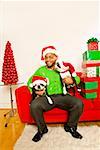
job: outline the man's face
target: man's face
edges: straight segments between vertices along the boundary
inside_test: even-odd
[[[46,64],[48,68],[50,68],[54,66],[55,66],[56,61],[58,57],[54,54],[50,53],[46,54],[44,59]]]

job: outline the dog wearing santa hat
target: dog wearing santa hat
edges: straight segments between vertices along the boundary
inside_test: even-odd
[[[60,60],[59,59],[56,63],[55,67],[58,72],[59,72],[61,77],[63,81],[63,93],[64,95],[67,94],[68,91],[72,91],[73,95],[75,95],[76,90],[79,92],[81,92],[81,89],[79,85],[80,81],[79,75],[78,77],[73,66],[69,63],[65,63]],[[69,79],[71,77],[72,78],[72,82],[69,84],[67,84],[68,77]]]
[[[65,81],[61,83],[63,83],[63,93],[64,95],[67,94],[68,90],[71,89],[72,89],[72,92],[74,96],[76,91],[75,92],[76,88],[78,92],[81,92],[81,88],[78,86],[80,82],[80,79],[77,75],[73,66],[69,63],[66,63],[62,62],[58,57],[58,59],[55,65],[55,70],[59,72],[61,77],[62,81]],[[53,46],[47,46],[49,47],[45,47],[42,49],[42,53],[41,60],[43,61],[46,54],[51,53],[56,54],[54,55],[58,56],[58,53],[55,47]],[[71,77],[73,81],[69,84],[67,84],[68,77],[69,78]]]
[[[52,99],[48,96],[47,91],[47,86],[49,83],[48,79],[41,76],[33,76],[32,81],[32,83],[30,83],[29,87],[32,88],[32,99],[33,101],[36,97],[40,96],[45,95],[48,101],[48,103],[52,105],[53,103]]]

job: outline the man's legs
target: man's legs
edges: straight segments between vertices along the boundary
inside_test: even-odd
[[[40,140],[44,133],[47,133],[48,131],[46,124],[44,120],[43,113],[45,111],[52,110],[50,109],[54,108],[55,105],[54,104],[52,105],[49,104],[46,98],[47,97],[42,96],[40,97],[39,97],[35,99],[31,102],[30,108],[31,114],[34,119],[36,122],[38,129],[38,131],[35,135],[32,140],[36,142]]]
[[[73,137],[78,138],[80,138],[81,140],[82,136],[77,132],[77,125],[80,117],[83,111],[83,105],[82,101],[77,98],[73,96],[71,96],[67,94],[67,95],[64,96],[60,95],[55,96],[55,98],[51,97],[54,99],[55,106],[61,109],[68,110],[69,114],[69,117],[67,122],[64,126],[64,128],[66,132],[70,132],[71,133]]]
[[[30,106],[31,114],[33,118],[34,118],[36,122],[38,127],[38,131],[32,140],[36,142],[40,140],[43,134],[47,132],[47,128],[44,120],[43,113],[45,111],[47,111],[53,109],[55,107],[65,110],[68,110],[69,112],[69,117],[67,122],[64,126],[64,128],[66,132],[70,132],[71,133],[73,137],[78,138],[82,138],[82,136],[75,130],[77,130],[77,126],[79,119],[80,115],[82,114],[83,108],[83,103],[78,98],[68,95],[64,96],[60,95],[53,95],[55,96],[51,96],[51,97],[54,102],[54,104],[52,105],[49,104],[46,98],[47,97],[42,96],[33,100]]]

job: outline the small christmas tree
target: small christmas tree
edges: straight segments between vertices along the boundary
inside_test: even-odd
[[[14,59],[13,52],[11,48],[11,43],[8,41],[6,45],[4,57],[4,61],[2,69],[2,82],[4,82],[4,84],[16,84],[18,81],[18,77],[16,68]]]

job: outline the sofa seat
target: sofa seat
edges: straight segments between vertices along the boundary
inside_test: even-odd
[[[25,85],[26,86],[22,86],[16,89],[15,92],[16,102],[19,115],[20,118],[22,122],[32,124],[30,123],[35,123],[34,119],[31,117],[30,113],[30,109],[31,95],[29,90],[27,86]],[[87,99],[83,97],[78,93],[76,93],[76,96],[81,99],[84,104],[84,109],[79,121],[95,121],[100,120],[100,99]],[[58,108],[55,108],[47,112],[44,112],[44,118],[47,124],[48,123],[56,123],[61,122],[59,123],[66,122],[68,118],[68,112],[64,110],[62,110]]]

